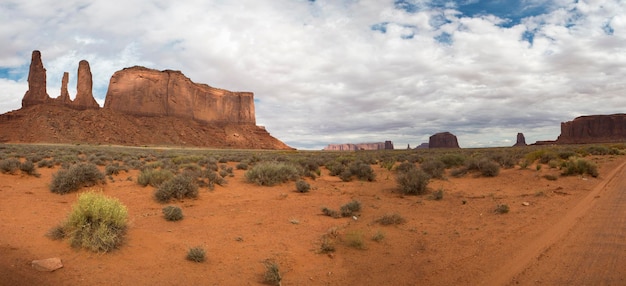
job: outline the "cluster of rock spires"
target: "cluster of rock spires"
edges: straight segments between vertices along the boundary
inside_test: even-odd
[[[0,115],[0,142],[99,143],[130,145],[185,145],[224,148],[265,149],[293,149],[269,134],[263,126],[256,126],[253,92],[233,92],[195,83],[178,71],[167,70],[159,71],[137,66],[115,72],[110,81],[103,108],[94,99],[92,91],[93,83],[89,63],[84,60],[79,62],[77,81],[77,93],[75,99],[71,100],[67,87],[69,75],[66,71],[63,76],[60,96],[51,99],[46,90],[46,72],[39,51],[33,51],[28,79],[28,90],[22,99],[22,109]]]
[[[384,141],[386,142],[365,143],[361,143],[353,144],[349,143],[343,144],[330,144],[323,149],[325,151],[349,151],[372,150],[393,150],[394,148],[392,141]]]

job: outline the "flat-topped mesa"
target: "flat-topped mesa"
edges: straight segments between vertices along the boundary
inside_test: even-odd
[[[626,114],[615,114],[611,115],[602,115],[580,116],[571,121],[561,123],[561,133],[556,142],[558,144],[574,144],[597,143],[626,142]]]
[[[147,116],[171,116],[183,118],[190,118],[198,121],[216,123],[255,124],[254,95],[250,92],[235,92],[211,87],[205,84],[196,84],[179,71],[166,70],[160,71],[139,66],[135,66],[115,72],[111,78],[105,101],[104,108],[127,114]]]
[[[384,142],[366,143],[350,144],[352,143],[340,144],[330,144],[323,149],[325,151],[348,151],[371,150],[393,150],[394,148],[392,141],[386,141]]]
[[[428,144],[429,148],[460,148],[458,142],[457,137],[451,133],[449,132],[442,132],[433,135],[429,137],[429,142]]]
[[[40,51],[36,50],[32,52],[31,61],[28,78],[28,90],[25,94],[22,100],[22,107],[26,107],[30,106],[49,102],[50,98],[46,90],[46,70],[43,65]]]
[[[98,103],[94,99],[92,91],[93,86],[92,75],[89,63],[85,60],[81,60],[79,63],[77,81],[77,93],[75,98],[71,104],[73,108],[80,109],[99,109],[100,107]]]

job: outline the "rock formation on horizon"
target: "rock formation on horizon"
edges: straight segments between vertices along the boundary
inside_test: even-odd
[[[561,123],[561,133],[555,143],[560,144],[574,144],[597,143],[626,142],[626,114],[614,114],[610,115],[598,115],[580,116],[571,121]]]
[[[105,102],[104,108],[128,114],[147,116],[173,116],[183,118],[189,118],[203,122],[250,124],[255,124],[255,114],[253,92],[233,92],[222,89],[214,88],[205,84],[196,84],[179,71],[166,70],[162,71],[136,66],[115,72],[111,78]]]
[[[178,71],[158,71],[141,67],[127,68],[117,72],[111,78],[104,109],[99,107],[92,94],[93,81],[89,63],[84,60],[79,62],[76,99],[71,100],[67,88],[69,77],[67,72],[63,75],[60,95],[52,100],[46,92],[46,72],[39,51],[33,51],[28,79],[29,87],[22,101],[22,109],[0,115],[0,142],[31,143],[75,143],[138,145],[168,145],[247,149],[294,149],[270,135],[264,127],[256,125],[253,94],[249,92],[234,92],[194,83]]]
[[[512,146],[514,147],[523,146],[527,146],[527,144],[525,140],[524,134],[522,133],[518,133],[516,143]]]
[[[433,135],[429,137],[429,142],[428,144],[429,148],[460,148],[458,142],[457,137],[451,133],[449,132],[442,132]]]
[[[386,142],[365,143],[351,144],[353,143],[339,144],[330,144],[322,150],[329,151],[348,151],[371,150],[393,150],[394,148],[392,141],[384,141]]]
[[[92,75],[89,64],[86,60],[80,60],[77,74],[77,93],[75,98],[72,103],[72,106],[78,109],[86,109],[91,108],[96,109],[100,108],[99,104],[95,100],[92,92],[93,84]]]
[[[49,102],[50,99],[47,93],[46,88],[46,70],[43,65],[40,51],[36,50],[32,52],[31,62],[29,70],[28,81],[28,90],[25,94],[22,100],[22,107],[25,107],[44,103]]]

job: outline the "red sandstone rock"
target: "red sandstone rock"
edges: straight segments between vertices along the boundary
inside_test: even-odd
[[[148,116],[172,116],[182,118],[189,118],[203,122],[215,122],[245,124],[255,124],[254,100],[252,92],[235,92],[214,88],[207,85],[194,83],[180,72],[170,70],[160,71],[136,66],[118,71],[111,77],[104,108],[128,114]]]
[[[622,142],[626,141],[626,114],[614,114],[612,115],[595,115],[578,117],[571,121],[561,123],[561,133],[556,142],[558,144],[573,144],[596,143]]]
[[[63,267],[63,265],[61,259],[57,257],[53,258],[51,258],[39,260],[32,260],[31,264],[33,268],[39,271],[46,272],[50,272],[54,271]]]
[[[527,146],[524,135],[523,133],[518,133],[517,136],[517,140],[513,147],[522,146]]]
[[[384,141],[386,142],[367,143],[363,143],[353,144],[349,143],[345,144],[330,144],[322,150],[329,151],[347,151],[370,150],[392,150],[394,149],[392,141]]]
[[[458,144],[457,137],[449,132],[441,132],[443,133],[438,133],[431,136],[430,135],[429,141],[429,145],[428,143],[429,148],[460,148]]]
[[[22,107],[25,107],[43,103],[49,102],[50,99],[47,93],[46,88],[46,71],[44,67],[41,59],[41,55],[40,51],[36,50],[32,52],[30,68],[29,70],[28,83],[29,88],[27,92],[26,92],[22,101]]]
[[[68,90],[69,73],[65,71],[62,80],[61,92],[60,96],[55,99],[55,103],[62,105],[67,105],[71,104],[72,100],[71,102],[70,96]]]
[[[81,60],[79,63],[77,81],[77,92],[76,97],[72,103],[72,107],[79,109],[87,109],[91,108],[96,109],[100,108],[99,104],[95,100],[92,93],[93,82],[89,64],[86,60]]]

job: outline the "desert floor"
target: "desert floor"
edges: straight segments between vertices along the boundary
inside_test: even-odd
[[[63,195],[51,193],[48,186],[59,167],[38,169],[41,177],[0,174],[0,285],[256,285],[263,284],[266,260],[278,263],[283,280],[282,285],[606,285],[626,285],[626,180],[626,155],[591,157],[599,165],[600,177],[578,176],[559,177],[553,182],[542,177],[546,174],[559,175],[559,170],[536,167],[504,169],[494,178],[469,176],[430,181],[429,189],[444,190],[443,200],[433,200],[432,195],[404,196],[397,191],[396,173],[372,164],[377,176],[374,182],[357,181],[343,182],[323,168],[321,176],[314,180],[307,178],[313,189],[307,193],[297,193],[293,182],[267,187],[246,183],[243,170],[235,170],[227,185],[210,190],[202,187],[198,198],[161,204],[153,199],[154,188],[136,184],[137,170],[119,173],[105,184],[92,188],[119,199],[129,209],[130,223],[125,244],[117,250],[103,254],[72,248],[67,241],[52,240],[44,235],[66,218],[78,193]],[[356,217],[332,218],[322,214],[321,207],[337,208],[352,200],[360,200],[363,208]],[[62,259],[64,267],[53,272],[38,272],[31,267],[31,260],[58,257]],[[169,222],[164,219],[161,210],[166,205],[180,205],[185,216],[180,222]],[[200,263],[185,260],[188,248],[201,245],[207,252],[207,261]],[[376,222],[382,215],[396,213],[407,219],[403,224],[384,226]],[[324,237],[334,244],[336,251],[329,253],[320,252]],[[498,204],[508,204],[510,213],[499,214],[494,211]],[[377,242],[371,238],[377,234],[385,237]]]

